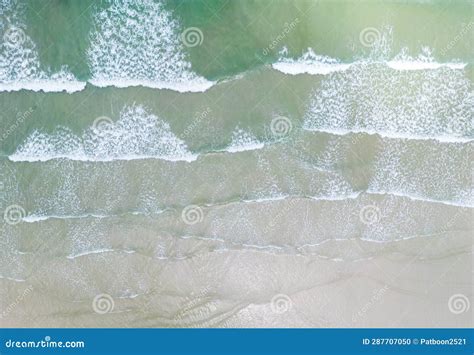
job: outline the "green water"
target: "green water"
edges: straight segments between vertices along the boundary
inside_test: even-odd
[[[360,45],[358,38],[360,31],[367,27],[381,28],[388,25],[394,28],[394,44],[392,50],[395,55],[403,47],[409,47],[415,54],[423,44],[438,49],[446,48],[453,39],[473,18],[472,1],[436,1],[428,2],[396,1],[338,1],[286,0],[268,1],[264,0],[246,1],[166,1],[166,7],[180,23],[182,28],[199,27],[205,36],[201,46],[188,49],[190,61],[195,72],[208,78],[215,79],[233,75],[250,70],[277,59],[279,50],[285,46],[295,58],[310,46],[318,53],[348,61],[368,53],[367,49]],[[94,25],[91,18],[98,9],[104,8],[106,4],[93,1],[56,1],[40,2],[26,1],[27,32],[35,41],[43,66],[58,70],[62,65],[67,65],[78,79],[85,80],[89,77],[87,53],[90,32]],[[456,42],[447,54],[435,53],[440,61],[455,58],[472,63],[474,54],[468,40]],[[285,36],[268,55],[263,55],[263,50],[283,33],[286,24],[290,24],[298,19],[295,29]]]

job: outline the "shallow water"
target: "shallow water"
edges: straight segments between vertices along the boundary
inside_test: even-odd
[[[472,242],[474,118],[473,67],[473,7],[470,1],[178,1],[32,1],[0,0],[0,199],[1,219],[0,312],[2,326],[312,327],[473,326],[469,312],[450,313],[450,296],[460,294],[472,300]],[[107,306],[103,313],[97,299]]]

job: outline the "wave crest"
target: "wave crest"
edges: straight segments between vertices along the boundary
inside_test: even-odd
[[[192,65],[187,61],[183,45],[180,39],[178,22],[172,18],[172,14],[164,8],[162,3],[149,0],[142,1],[128,0],[115,1],[107,8],[97,13],[94,18],[96,30],[90,36],[91,43],[87,53],[92,75],[91,83],[98,87],[111,86],[121,87],[141,85],[156,88],[166,88],[181,91],[204,91],[213,84],[190,71]]]
[[[189,152],[185,143],[172,133],[169,124],[150,113],[143,106],[130,106],[123,109],[120,114],[120,119],[114,123],[97,127],[95,125],[84,131],[81,137],[75,134],[67,127],[58,127],[53,134],[49,134],[37,131],[33,132],[9,159],[13,161],[45,161],[60,158],[65,158],[73,160],[96,161],[127,160],[149,158],[155,158],[173,161],[194,161],[197,157]]]

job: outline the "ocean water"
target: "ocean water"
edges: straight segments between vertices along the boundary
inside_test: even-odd
[[[194,0],[148,0],[66,1],[0,0],[0,243],[0,326],[173,327],[222,327],[473,326],[467,311],[472,296],[473,168],[474,136],[474,2],[467,1]],[[450,296],[463,295],[464,312],[450,312]]]

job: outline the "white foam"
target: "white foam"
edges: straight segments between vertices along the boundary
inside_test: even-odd
[[[282,50],[280,58],[277,62],[272,64],[273,68],[286,74],[293,75],[303,74],[318,75],[326,75],[337,72],[343,72],[355,66],[367,66],[367,64],[380,65],[385,65],[390,68],[401,71],[430,70],[436,70],[444,67],[455,70],[460,70],[466,67],[468,63],[454,62],[441,63],[436,62],[428,47],[423,47],[421,52],[417,57],[413,58],[407,54],[408,50],[405,48],[396,56],[392,59],[388,60],[378,57],[370,57],[349,63],[344,63],[337,59],[322,55],[315,54],[314,50],[310,48],[300,57],[296,59],[286,57],[287,52],[286,48]],[[386,48],[383,52],[387,52]]]
[[[118,87],[141,86],[162,89],[170,89],[182,92],[193,91],[205,91],[214,84],[192,72],[190,63],[187,59],[185,48],[180,38],[180,34],[183,30],[169,11],[164,8],[162,2],[155,2],[151,0],[118,0],[110,3],[109,7],[95,14],[94,19],[96,31],[92,32],[90,36],[90,46],[88,50],[88,58],[92,76],[90,82],[97,87],[112,86]]]
[[[304,120],[303,128],[312,131],[323,131],[335,134],[359,133],[376,134],[386,137],[408,139],[432,139],[442,142],[458,142],[465,143],[473,140],[472,129],[472,116],[474,109],[469,79],[464,70],[454,70],[435,62],[430,50],[424,46],[421,53],[415,58],[408,55],[406,48],[393,59],[392,66],[410,64],[411,69],[433,68],[438,70],[393,70],[379,57],[370,57],[367,62],[352,65],[347,71],[330,73],[322,79],[319,86],[315,89]],[[453,68],[461,68],[462,64],[456,63]],[[388,55],[385,48],[382,55]]]
[[[44,162],[59,159],[63,159],[75,161],[90,162],[102,162],[123,161],[142,160],[155,159],[164,160],[172,162],[180,162],[178,161],[191,162],[197,160],[198,156],[193,154],[186,155],[174,157],[163,156],[141,155],[125,155],[114,157],[92,157],[85,155],[68,155],[66,154],[62,155],[58,154],[47,156],[41,156],[17,154],[14,154],[8,157],[10,161],[17,162]]]
[[[15,2],[5,3],[1,13],[8,21],[0,21],[0,33],[4,36],[0,42],[0,91],[14,91],[25,90],[51,92],[65,91],[70,93],[84,89],[86,84],[77,80],[69,71],[67,67],[63,66],[58,72],[54,72],[46,71],[42,69],[35,43],[32,40],[28,35],[24,19],[26,17],[24,9]]]
[[[121,299],[132,299],[136,298],[141,295],[140,294],[134,293],[132,294],[128,294],[120,296],[116,297],[118,298]]]
[[[369,189],[367,191],[368,194],[377,195],[388,195],[400,197],[407,198],[414,201],[418,201],[446,205],[459,207],[466,208],[474,208],[474,203],[468,203],[452,201],[432,199],[419,195],[402,192],[394,191],[377,191]]]
[[[285,61],[283,62],[279,62],[272,64],[273,68],[283,73],[293,75],[303,74],[320,75],[325,75],[333,72],[340,71],[344,71],[348,69],[352,64],[335,64],[312,62],[314,63],[301,63],[296,61],[292,62]]]
[[[238,202],[251,203],[255,203],[272,202],[285,200],[292,197],[290,195],[282,194],[278,195],[275,195],[252,199],[245,199]]]
[[[445,67],[456,70],[464,69],[468,63],[453,62],[441,63],[435,61],[434,57],[430,48],[425,46],[426,47],[422,47],[421,53],[415,58],[410,56],[407,48],[403,48],[401,52],[393,59],[387,62],[387,66],[393,69],[398,70],[435,70],[440,68]]]
[[[274,245],[264,245],[248,244],[244,243],[239,246],[241,246],[245,248],[261,250],[283,250],[284,248],[280,246]]]
[[[159,159],[171,161],[182,161],[191,162],[197,159],[197,155],[188,151],[186,144],[172,133],[169,124],[161,120],[141,106],[124,107],[120,115],[120,119],[113,123],[106,122],[102,125],[85,130],[80,137],[67,128],[59,127],[51,134],[35,131],[25,141],[9,158],[12,161],[42,162],[54,159],[64,159],[84,161],[105,161],[145,159]]]
[[[215,83],[201,78],[197,78],[192,80],[179,82],[171,82],[161,81],[145,80],[123,79],[93,79],[88,82],[97,87],[107,87],[111,86],[119,88],[135,87],[139,86],[157,89],[167,89],[179,92],[203,92],[212,87]]]
[[[61,220],[71,220],[92,218],[97,219],[101,219],[117,217],[121,217],[128,214],[135,216],[148,216],[151,214],[139,211],[134,211],[126,213],[118,214],[109,214],[91,213],[87,213],[75,215],[43,215],[31,214],[22,218],[22,222],[29,223],[35,223],[54,219]],[[161,214],[167,210],[159,210],[152,213],[155,215]]]
[[[70,259],[74,259],[83,256],[94,254],[104,253],[109,252],[113,252],[114,250],[115,249],[111,249],[103,248],[104,249],[99,249],[95,250],[87,251],[75,254],[68,255],[67,258]]]
[[[314,75],[326,75],[335,72],[340,72],[345,71],[354,65],[371,63],[376,64],[385,64],[392,69],[401,70],[433,70],[445,67],[456,70],[464,69],[467,65],[467,63],[458,63],[454,62],[450,63],[429,63],[414,61],[413,62],[405,61],[392,60],[387,62],[357,62],[341,64],[309,63],[298,63],[296,60],[294,63],[284,62],[279,62],[272,64],[273,69],[275,69],[283,73],[291,75],[307,74]]]
[[[373,173],[368,184],[368,192],[386,194],[408,197],[412,199],[435,203],[440,203],[462,207],[470,207],[474,205],[471,180],[472,171],[471,166],[472,144],[453,143],[439,144],[434,143],[430,144],[423,141],[409,140],[386,140],[379,147],[373,161],[372,169]]]
[[[24,279],[20,279],[9,277],[4,276],[0,275],[0,279],[4,279],[15,282],[26,282],[26,280]]]
[[[78,91],[82,91],[86,86],[86,82],[74,81],[59,81],[47,79],[36,79],[29,81],[7,82],[0,83],[0,91],[12,92],[13,91],[27,90],[37,92],[41,91],[46,92],[59,92],[64,91],[68,93],[73,93]]]
[[[445,63],[431,62],[411,61],[391,60],[386,62],[372,61],[358,61],[350,63],[331,64],[325,63],[302,63],[297,61],[293,62],[283,61],[272,64],[273,68],[285,74],[294,75],[304,74],[317,75],[326,75],[335,72],[343,72],[356,65],[377,64],[386,65],[391,68],[400,71],[407,70],[436,70],[444,67],[455,70],[459,70],[464,69],[467,65],[467,63],[450,62]]]
[[[467,63],[458,63],[454,62],[448,63],[428,62],[418,61],[416,60],[412,61],[392,60],[387,62],[387,66],[393,69],[400,70],[433,70],[445,67],[456,70],[464,69],[467,65]]]
[[[303,126],[303,129],[313,132],[318,132],[327,133],[335,135],[342,136],[352,134],[361,134],[376,135],[387,138],[396,139],[426,140],[433,140],[437,141],[441,143],[466,143],[474,141],[474,138],[463,137],[449,136],[426,136],[410,134],[406,134],[397,132],[389,132],[379,131],[367,129],[344,129],[319,127]]]
[[[290,195],[272,196],[255,199],[248,199],[240,201],[246,203],[259,203],[276,202],[285,200],[300,199],[307,199],[324,202],[324,201],[331,202],[353,200],[360,198],[363,195],[381,195],[404,198],[411,200],[433,204],[440,204],[465,208],[474,208],[474,204],[454,201],[435,199],[429,198],[419,195],[408,193],[393,191],[388,191],[369,189],[365,191],[359,191],[347,194],[339,195],[304,196],[300,195]],[[205,205],[208,207],[212,207],[212,205]]]
[[[46,220],[52,217],[48,216],[44,216],[28,215],[30,216],[23,217],[22,220],[23,222],[30,223],[34,223]]]
[[[355,192],[345,195],[338,195],[318,196],[310,196],[309,198],[313,200],[324,201],[337,201],[350,200],[358,198],[360,196],[361,192]]]
[[[33,223],[40,222],[52,219],[58,219],[62,220],[73,219],[93,218],[103,218],[108,217],[107,215],[93,214],[70,215],[36,215],[32,214],[34,215],[29,215],[22,218],[22,222],[29,223]]]
[[[265,204],[284,201],[288,201],[291,204],[293,200],[307,199],[319,202],[339,202],[359,199],[363,196],[383,196],[400,198],[431,204],[439,204],[464,208],[474,208],[474,203],[467,201],[466,202],[445,200],[430,198],[421,195],[401,191],[387,190],[377,190],[372,187],[364,191],[356,191],[351,193],[336,195],[317,195],[313,196],[297,195],[290,195],[286,194],[266,196],[258,198],[230,201],[218,203],[210,203],[202,205],[208,208],[220,207],[224,205],[234,204]],[[23,218],[21,222],[30,223],[35,223],[53,219],[66,220],[77,220],[87,218],[99,218],[97,219],[116,217],[128,214],[135,216],[148,216],[145,212],[133,211],[121,215],[111,214],[93,214],[65,215],[30,215]],[[222,242],[225,240],[214,237],[210,238],[199,237],[203,240],[210,240]],[[195,237],[186,235],[181,237],[184,239]],[[74,256],[79,256],[91,253],[91,251],[83,254],[77,254]],[[112,251],[116,251],[111,249],[109,250],[101,250],[97,252]],[[131,253],[134,251],[119,250],[123,252]],[[166,210],[163,210],[157,213],[160,214]]]
[[[188,92],[204,92],[214,85],[214,82],[197,79],[192,81],[171,83],[167,82],[150,81],[142,80],[122,80],[118,79],[108,80],[96,80],[87,81],[92,85],[98,87],[115,87],[119,88],[136,87],[145,87],[157,89],[166,89],[183,93]],[[32,79],[29,81],[5,82],[0,83],[0,92],[11,92],[23,90],[27,90],[35,92],[60,92],[64,91],[68,93],[72,93],[84,90],[88,82],[83,82],[75,80],[66,81],[47,79]]]
[[[224,151],[232,153],[247,151],[261,149],[266,145],[261,142],[254,136],[250,133],[238,128],[236,128],[233,133],[232,141],[229,147],[227,147]]]
[[[288,58],[281,56],[278,62],[271,64],[273,68],[286,74],[295,75],[299,74],[324,75],[334,72],[347,70],[351,64],[341,62],[333,58],[327,57],[329,56],[316,55],[313,49],[309,48],[300,58],[296,59]],[[283,55],[287,53],[286,47],[280,54]]]

